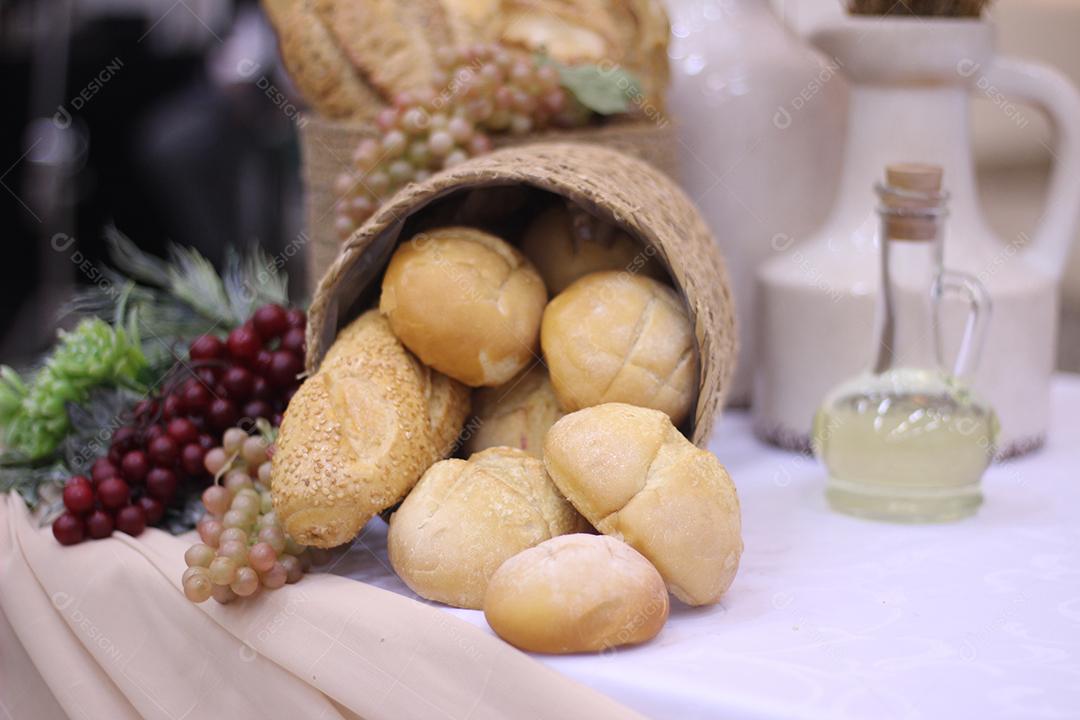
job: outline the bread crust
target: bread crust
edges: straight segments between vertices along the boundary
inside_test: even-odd
[[[448,459],[432,465],[391,518],[387,542],[390,564],[406,584],[421,597],[459,607],[480,609],[489,578],[507,558],[554,536],[583,530],[587,525],[550,481],[540,460],[515,448],[495,447],[473,455],[468,460]]]
[[[552,426],[545,441],[544,464],[557,487],[596,529],[628,543],[654,564],[676,597],[692,606],[717,603],[736,575],[742,550],[740,507],[735,487],[723,465],[710,453],[696,447],[680,434],[662,412],[619,403],[608,403],[569,414]]]
[[[502,386],[474,390],[472,402],[474,416],[467,424],[464,450],[470,454],[492,447],[503,446],[515,447],[537,457],[542,457],[544,438],[548,430],[563,414],[560,408],[545,367],[539,362]]]
[[[318,373],[306,380],[291,400],[278,435],[272,467],[272,493],[275,510],[286,531],[301,544],[330,548],[351,540],[374,514],[397,503],[411,488],[426,469],[452,448],[451,436],[457,437],[469,408],[468,390],[446,378],[441,378],[417,362],[393,336],[383,317],[370,310],[341,331]]]
[[[484,602],[485,617],[492,628],[503,639],[524,650],[545,653],[565,653],[599,651],[649,640],[659,633],[669,614],[668,593],[660,574],[642,555],[623,543],[606,536],[571,534],[548,540],[507,560],[490,580]]]

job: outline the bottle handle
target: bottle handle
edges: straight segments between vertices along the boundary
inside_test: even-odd
[[[992,301],[984,285],[975,276],[965,273],[942,269],[935,282],[932,291],[933,319],[937,359],[940,367],[947,367],[944,358],[941,315],[942,299],[951,294],[960,295],[967,301],[969,308],[964,330],[959,349],[953,365],[952,373],[955,377],[964,378],[973,373],[976,368],[983,346],[992,308]]]
[[[1080,92],[1064,74],[1044,64],[1006,57],[998,57],[974,83],[974,91],[981,91],[992,99],[1007,97],[1015,98],[1041,109],[1053,124],[1057,146],[1052,149],[1053,163],[1041,221],[1022,255],[1032,264],[1057,279],[1062,276],[1072,240],[1075,236],[1080,215]]]

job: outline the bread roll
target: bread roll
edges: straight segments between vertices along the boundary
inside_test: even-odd
[[[504,241],[480,230],[462,227],[450,227],[419,234],[396,249],[383,279],[380,307],[398,338],[426,364],[470,386],[496,386],[504,383],[537,359],[538,331],[547,293],[539,274],[523,255]]]
[[[665,414],[657,411],[613,402],[566,415],[551,428],[545,440],[544,461],[549,474],[562,493],[598,530],[627,542],[655,565],[677,598],[692,605],[716,603],[730,585],[736,573],[742,549],[740,510],[735,488],[723,465],[709,452],[697,448],[678,432]]]
[[[645,247],[624,232],[576,207],[559,204],[549,208],[536,217],[522,236],[521,249],[538,270],[549,292],[553,294],[560,293],[576,280],[590,273],[607,270],[621,270],[631,273],[640,273],[662,281],[667,275],[655,256],[655,250]]]
[[[623,645],[645,642],[659,633],[669,613],[668,594],[663,580],[655,568],[637,551],[611,537],[583,534],[572,534],[551,539],[518,554],[503,563],[490,580],[484,602],[485,617],[494,631],[506,641],[524,650],[545,653],[567,653],[603,650]]]
[[[301,544],[332,548],[350,540],[374,514],[400,500],[430,465],[451,450],[470,407],[467,388],[426,368],[412,357],[390,332],[386,320],[372,310],[354,321],[340,333],[318,372],[304,382],[291,401],[282,422],[272,462],[272,493],[275,510],[286,531]]]
[[[426,473],[391,518],[387,543],[391,565],[404,582],[421,597],[460,607],[480,609],[489,578],[506,559],[551,537],[587,528],[582,518],[555,488],[538,459],[513,448],[493,448],[472,456],[469,460],[451,459],[436,463]]]
[[[556,398],[546,369],[540,362],[502,386],[480,389],[473,393],[472,403],[474,416],[466,425],[464,448],[468,454],[499,446],[515,447],[537,457],[542,456],[544,438],[551,425],[563,415]]]
[[[541,343],[556,394],[564,410],[571,411],[607,402],[623,402],[664,411],[676,425],[683,421],[693,406],[698,385],[698,365],[695,340],[684,304],[672,289],[652,279],[621,272],[608,271],[586,275],[550,301],[544,313],[541,334]]]

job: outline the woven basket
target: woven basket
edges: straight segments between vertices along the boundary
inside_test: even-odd
[[[617,225],[650,248],[669,271],[673,284],[685,299],[698,344],[700,368],[698,404],[683,430],[700,447],[707,442],[713,421],[728,389],[736,355],[736,333],[732,298],[725,265],[701,216],[685,194],[666,176],[643,161],[606,148],[586,144],[552,143],[509,147],[474,159],[402,189],[344,243],[339,253],[317,286],[309,313],[307,370],[314,372],[341,327],[377,301],[381,276],[398,241],[442,222],[448,211],[480,193],[512,192],[538,197],[561,196],[597,217]]]
[[[334,121],[314,116],[305,116],[301,125],[302,170],[305,189],[305,213],[308,236],[307,271],[309,287],[313,287],[337,254],[341,242],[334,226],[335,214],[334,206],[339,198],[334,190],[335,179],[350,167],[353,153],[361,139],[378,136],[372,125]],[[543,142],[583,142],[614,148],[652,163],[672,177],[676,176],[677,145],[672,124],[643,121],[618,123],[592,128],[541,133],[523,137],[495,138],[496,148]]]

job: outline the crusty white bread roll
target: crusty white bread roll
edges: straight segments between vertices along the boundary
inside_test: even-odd
[[[387,541],[390,564],[405,583],[420,596],[454,606],[480,609],[489,578],[507,558],[552,537],[585,529],[588,525],[551,483],[540,460],[514,448],[491,448],[465,460],[449,459],[432,465],[392,516]]]
[[[545,653],[565,653],[599,651],[623,645],[645,642],[658,634],[667,619],[669,608],[667,588],[657,570],[636,550],[613,538],[601,535],[571,534],[551,539],[511,557],[493,575],[488,585],[483,608],[488,623],[501,638],[523,650]]]
[[[608,402],[622,402],[664,411],[677,426],[686,418],[696,399],[698,383],[698,365],[696,342],[684,304],[673,289],[649,278],[624,272],[606,271],[583,276],[550,302],[544,312],[541,333],[541,344],[556,394],[564,410],[571,411]]]
[[[470,454],[498,446],[515,447],[537,457],[542,457],[544,438],[550,426],[564,414],[559,406],[546,369],[540,362],[536,364],[504,385],[474,391],[472,399],[473,416],[466,424],[463,434],[465,452]]]
[[[667,274],[655,257],[655,251],[641,244],[621,230],[567,203],[559,203],[541,212],[529,225],[522,236],[520,248],[538,270],[549,292],[554,295],[560,293],[576,280],[590,273],[607,270],[620,270],[632,273],[639,273],[662,281]]]
[[[272,462],[272,493],[275,510],[286,531],[301,544],[331,548],[351,540],[373,515],[399,501],[430,465],[451,451],[469,409],[469,389],[423,366],[399,343],[377,311],[368,311],[341,331],[317,373],[305,381],[291,400],[280,429]]]
[[[542,279],[528,260],[508,243],[489,233],[467,227],[448,227],[417,234],[394,252],[383,280],[380,307],[398,338],[426,364],[471,387],[502,385],[537,359],[539,325],[547,295]]]
[[[736,490],[724,466],[712,454],[693,445],[680,434],[663,412],[612,402],[572,413],[555,423],[545,439],[544,463],[552,480],[585,518],[602,532],[627,542],[655,565],[676,597],[691,605],[715,604],[729,587],[737,571],[742,548],[740,510]]]

